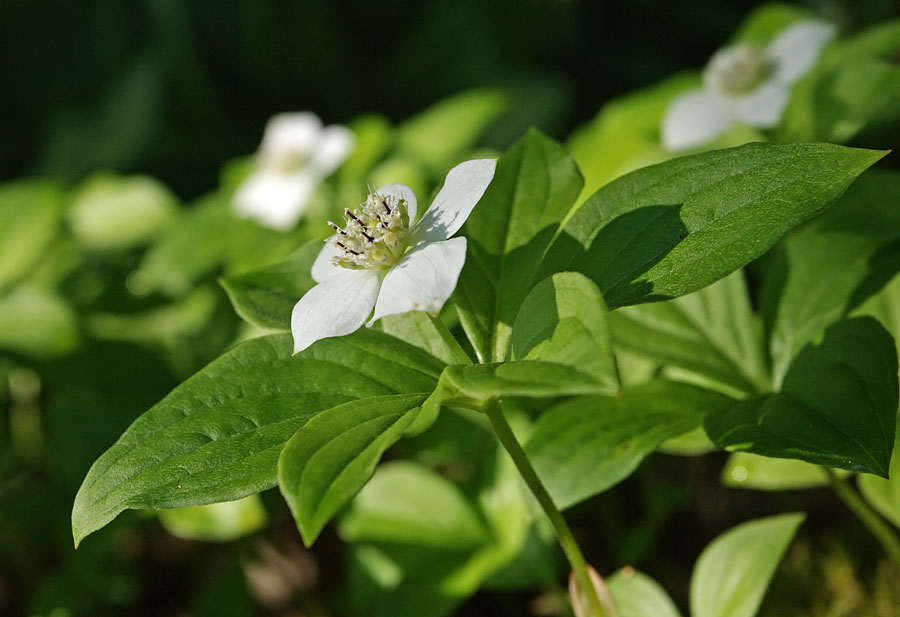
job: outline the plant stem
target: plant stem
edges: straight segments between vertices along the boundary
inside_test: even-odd
[[[900,538],[893,530],[851,486],[837,476],[833,469],[823,466],[831,487],[837,495],[845,504],[879,541],[884,549],[895,563],[900,567]]]
[[[451,352],[456,360],[461,364],[471,364],[472,360],[449,330],[440,317],[427,313],[442,340]]]
[[[592,617],[606,617],[606,613],[591,580],[585,559],[568,525],[536,473],[505,417],[499,400],[491,399],[485,406],[484,411],[489,418],[497,436],[553,526],[558,540],[571,566],[580,587],[588,600]]]

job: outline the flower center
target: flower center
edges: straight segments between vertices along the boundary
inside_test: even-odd
[[[391,267],[401,258],[406,248],[408,232],[410,224],[407,201],[394,196],[384,196],[374,193],[354,211],[345,210],[345,223],[343,227],[329,221],[329,225],[338,233],[326,240],[341,250],[341,254],[333,258],[333,263],[338,266],[351,269],[378,269]]]
[[[748,93],[768,77],[772,69],[772,64],[761,49],[748,44],[739,44],[721,49],[712,56],[704,72],[704,79],[707,85],[728,96],[736,96]]]

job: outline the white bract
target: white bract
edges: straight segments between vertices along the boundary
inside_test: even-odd
[[[448,239],[462,226],[492,180],[496,163],[495,159],[478,159],[462,163],[450,170],[431,207],[416,222],[417,198],[409,187],[397,183],[377,188],[355,211],[345,210],[346,220],[342,227],[330,222],[336,233],[326,243],[313,265],[311,273],[317,284],[298,301],[293,310],[291,321],[295,352],[302,351],[319,339],[345,335],[384,316],[418,310],[437,314],[453,292],[465,260],[467,243],[464,237]]]
[[[791,85],[810,70],[814,66],[823,47],[835,34],[834,26],[825,22],[804,19],[781,31],[765,49],[742,43],[721,49],[713,55],[703,73],[703,87],[683,93],[669,104],[662,125],[662,141],[666,149],[674,151],[687,149],[705,144],[737,122],[760,128],[772,128],[779,122],[787,104]]]
[[[251,218],[270,228],[284,230],[292,228],[300,218],[311,196],[323,178],[332,173],[349,155],[354,146],[354,137],[351,131],[340,125],[323,126],[321,120],[311,112],[275,114],[268,122],[256,159],[256,168],[238,188],[233,199],[234,210],[239,216]]]

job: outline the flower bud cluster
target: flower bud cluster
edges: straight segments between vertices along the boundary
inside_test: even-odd
[[[351,269],[378,269],[391,267],[401,258],[406,248],[408,232],[410,224],[407,201],[393,196],[384,196],[372,193],[355,211],[345,210],[345,223],[343,227],[329,221],[336,234],[327,240],[340,250],[340,254],[333,258],[333,263],[338,266]]]
[[[719,50],[710,60],[704,72],[704,78],[707,84],[719,92],[728,96],[737,96],[748,93],[768,77],[772,69],[772,62],[761,49],[748,44],[738,44]]]

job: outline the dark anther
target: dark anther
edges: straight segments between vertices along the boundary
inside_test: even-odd
[[[390,213],[392,212],[385,199],[381,199],[382,203],[386,210],[388,214],[392,214]]]

